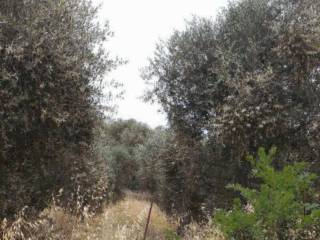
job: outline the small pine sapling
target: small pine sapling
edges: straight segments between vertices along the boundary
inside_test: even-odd
[[[238,184],[228,185],[227,187],[236,191],[240,192],[241,196],[245,199],[246,203],[242,204],[240,199],[235,199],[233,207],[230,211],[222,210],[216,210],[214,219],[228,239],[251,240],[271,239],[269,240],[286,239],[320,239],[320,207],[316,198],[317,195],[313,186],[316,175],[306,172],[307,164],[300,162],[286,166],[281,170],[277,170],[271,165],[277,149],[274,147],[267,153],[264,148],[260,148],[258,152],[258,160],[251,155],[247,157],[252,166],[252,175],[261,181],[260,186],[256,189],[247,188]]]

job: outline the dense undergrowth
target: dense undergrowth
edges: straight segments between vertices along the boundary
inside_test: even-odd
[[[9,224],[6,220],[2,221],[0,229],[0,239],[7,240],[90,240],[123,240],[142,239],[145,228],[150,203],[148,195],[142,193],[138,194],[137,193],[127,192],[122,200],[114,204],[104,207],[102,212],[95,215],[91,215],[87,212],[83,213],[83,218],[78,218],[61,208],[53,205],[44,210],[39,216],[32,219],[27,219],[21,211],[14,222]],[[168,216],[155,205],[152,212],[148,232],[147,239],[158,240],[219,240],[223,240],[222,234],[218,230],[207,224],[201,226],[195,222],[185,227],[185,237],[179,237],[176,233],[176,229],[178,225],[178,218],[173,218]]]

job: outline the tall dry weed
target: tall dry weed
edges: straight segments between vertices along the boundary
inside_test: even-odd
[[[126,197],[122,200],[114,204],[105,207],[102,213],[96,214],[91,213],[85,208],[79,208],[78,214],[75,214],[54,204],[45,210],[36,217],[31,217],[26,214],[27,208],[23,209],[17,216],[15,220],[10,222],[5,219],[1,222],[0,229],[0,239],[3,240],[138,240],[142,239],[145,228],[150,203],[147,195],[141,194],[127,193]],[[220,232],[210,224],[202,225],[193,223],[185,227],[185,233],[184,237],[178,237],[175,233],[178,221],[174,221],[161,211],[157,205],[154,206],[151,217],[147,239],[150,240],[224,240]],[[82,211],[80,215],[79,211]]]

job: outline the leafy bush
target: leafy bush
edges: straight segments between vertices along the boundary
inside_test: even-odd
[[[258,161],[252,155],[247,158],[253,167],[252,175],[261,181],[261,185],[256,189],[252,189],[244,187],[238,184],[227,186],[230,188],[240,192],[245,201],[246,205],[241,204],[241,199],[235,199],[233,208],[229,211],[222,210],[218,210],[215,216],[215,220],[220,226],[225,235],[233,239],[319,239],[320,235],[320,230],[319,226],[320,220],[320,207],[317,203],[315,191],[312,186],[316,176],[306,172],[306,163],[296,163],[287,166],[280,170],[276,170],[271,164],[277,149],[273,148],[267,153],[262,147],[258,152]]]

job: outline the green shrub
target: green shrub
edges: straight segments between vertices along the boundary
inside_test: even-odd
[[[167,231],[166,229],[165,238],[167,240],[181,240],[181,237],[178,236],[177,233],[169,229]]]
[[[276,170],[271,164],[277,149],[273,148],[267,153],[263,148],[259,148],[257,161],[252,155],[247,158],[253,166],[252,174],[262,184],[256,189],[246,188],[238,184],[228,186],[228,188],[238,191],[245,200],[243,205],[240,199],[235,199],[233,208],[229,211],[222,210],[218,210],[215,215],[215,221],[218,223],[225,235],[231,239],[319,239],[320,235],[320,209],[316,199],[317,195],[312,186],[316,176],[306,172],[306,163],[296,163],[287,166],[280,170]]]

